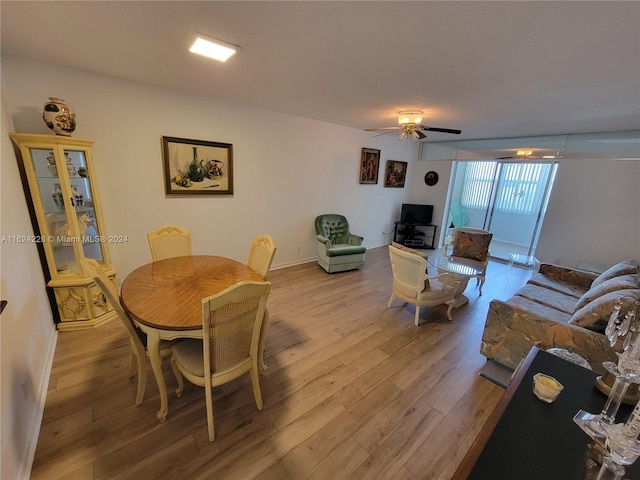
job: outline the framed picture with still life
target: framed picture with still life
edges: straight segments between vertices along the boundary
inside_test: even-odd
[[[380,154],[380,150],[368,148],[362,148],[360,167],[360,184],[378,184],[378,177]]]
[[[405,181],[408,163],[401,161],[387,160],[385,171],[384,183],[384,187],[404,188]]]
[[[162,136],[164,168],[165,190],[166,195],[233,194],[233,144]]]

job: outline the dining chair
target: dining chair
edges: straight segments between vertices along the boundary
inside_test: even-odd
[[[189,229],[179,227],[170,225],[166,225],[154,231],[148,233],[147,236],[151,252],[152,260],[156,261],[168,258],[180,256],[191,256],[191,233]]]
[[[269,271],[277,249],[271,236],[267,235],[263,235],[253,239],[247,264],[249,267],[258,273],[266,280]],[[261,330],[259,350],[259,363],[260,373],[263,374],[267,368],[263,360],[266,337],[266,332],[269,319],[269,311],[267,305],[265,312]]]
[[[271,236],[267,235],[263,235],[253,239],[250,250],[247,265],[262,276],[266,280],[269,271],[277,249]]]
[[[127,332],[131,346],[131,356],[129,372],[129,378],[132,378],[137,372],[138,378],[136,401],[135,405],[139,406],[143,401],[146,385],[146,371],[145,358],[147,357],[146,344],[146,335],[140,329],[136,328],[132,320],[120,304],[117,288],[105,273],[95,259],[81,258],[80,263],[84,273],[92,278],[116,313],[122,324]],[[160,348],[161,356],[169,356],[171,353],[171,342],[161,341]]]
[[[453,233],[452,246],[452,256],[456,257],[465,258],[475,263],[472,265],[482,271],[478,273],[469,277],[476,278],[479,289],[479,295],[482,296],[482,288],[484,284],[486,276],[486,270],[489,262],[490,254],[489,246],[492,239],[493,234],[486,230],[467,227],[462,228],[456,228]]]
[[[393,277],[392,293],[386,308],[391,308],[392,304],[396,298],[400,299],[415,306],[415,316],[414,325],[419,325],[420,306],[433,306],[441,304],[448,304],[447,319],[452,320],[452,310],[455,304],[455,298],[456,284],[460,281],[457,276],[447,273],[443,273],[433,276],[428,275],[427,256],[406,247],[397,247],[393,245],[388,245]]]
[[[259,381],[259,348],[261,327],[267,300],[271,286],[270,282],[252,282],[246,281],[234,285],[219,293],[203,299],[202,304],[203,339],[187,339],[172,347],[171,366],[178,380],[177,396],[181,397],[183,389],[183,375],[193,384],[204,387],[206,404],[209,440],[213,441],[215,437],[213,410],[213,388],[229,382],[248,372],[250,375],[255,402],[258,410],[262,410],[263,404]]]

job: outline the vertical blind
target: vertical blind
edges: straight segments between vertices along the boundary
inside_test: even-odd
[[[465,174],[461,198],[462,206],[472,209],[486,209],[490,204],[495,190],[495,209],[500,212],[529,214],[537,212],[543,198],[546,181],[552,169],[556,165],[547,163],[510,163],[488,162],[469,162]]]

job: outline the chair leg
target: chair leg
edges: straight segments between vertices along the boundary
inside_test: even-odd
[[[255,401],[258,410],[263,410],[263,402],[260,389],[258,368],[257,364],[252,367],[250,371],[252,387]]]
[[[417,305],[416,305],[415,310],[415,322],[414,320],[415,326],[419,326],[420,307]]]
[[[395,298],[393,294],[392,294],[387,304],[387,307],[388,309],[392,307],[391,306]]]
[[[215,437],[214,421],[213,412],[213,402],[212,393],[213,387],[205,385],[205,394],[207,414],[207,418],[209,438],[210,442],[214,441]]]
[[[447,312],[447,317],[451,322],[452,318],[452,313],[455,303],[455,299],[448,301],[447,303],[449,306]]]
[[[264,316],[261,328],[260,338],[259,345],[259,355],[258,362],[259,370],[260,374],[264,374],[268,366],[264,362],[264,353],[266,337],[266,330],[268,326],[269,320],[269,315],[268,304],[265,309]]]
[[[482,296],[482,288],[484,284],[485,279],[483,278],[478,278],[479,284],[479,296]]]
[[[136,373],[136,358],[133,347],[132,346],[131,352],[130,359],[129,378],[133,378],[133,377]]]
[[[176,377],[178,385],[178,386],[175,391],[178,398],[180,398],[182,394],[184,385],[182,375],[176,363],[175,357],[172,355],[170,363],[173,372]]]
[[[141,405],[144,397],[146,386],[146,357],[143,352],[139,352],[136,354],[131,353],[136,357],[138,381],[137,384],[136,406]]]

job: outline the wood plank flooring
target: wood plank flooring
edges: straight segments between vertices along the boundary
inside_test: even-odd
[[[271,316],[264,355],[268,368],[261,380],[264,410],[256,410],[248,375],[213,391],[216,441],[208,442],[204,390],[185,382],[185,392],[179,400],[173,393],[176,383],[166,360],[164,365],[169,395],[169,414],[166,423],[158,423],[155,414],[159,407],[157,388],[149,363],[146,395],[142,405],[135,408],[136,378],[128,379],[130,351],[122,325],[115,321],[90,331],[60,332],[31,479],[228,479],[232,480],[343,479],[376,479],[405,480],[450,478],[504,390],[477,374],[486,361],[478,351],[489,300],[507,298],[527,281],[527,271],[491,262],[482,298],[473,280],[465,291],[471,302],[454,311],[453,321],[446,320],[446,306],[422,309],[420,327],[413,324],[414,307],[396,302],[390,310],[386,308],[392,281],[387,248],[369,249],[364,269],[329,275],[313,262],[270,272],[273,285],[269,301]]]

